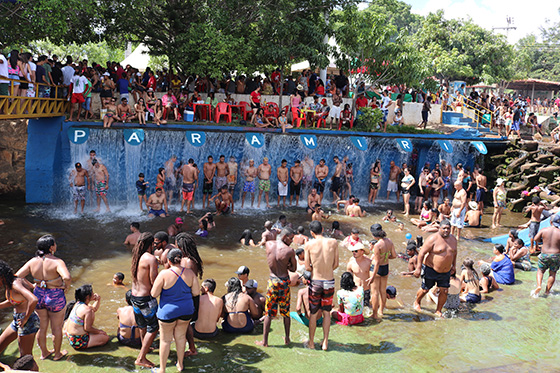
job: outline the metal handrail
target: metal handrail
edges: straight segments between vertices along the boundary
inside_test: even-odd
[[[478,109],[477,108],[478,104],[474,101],[465,96],[458,94],[458,95],[461,100],[462,106],[461,113],[476,122],[477,129],[478,129],[479,123],[478,119],[476,115],[473,117],[463,110],[463,108],[466,108],[473,111],[481,117],[479,118],[484,118],[485,113],[490,115],[490,126],[493,120],[493,114],[492,112],[486,113]]]

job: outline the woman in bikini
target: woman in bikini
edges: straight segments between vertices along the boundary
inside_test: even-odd
[[[102,108],[106,108],[108,104],[112,101],[113,93],[115,89],[115,84],[109,75],[103,75],[101,79],[102,81],[101,91],[100,96],[101,100]]]
[[[139,124],[146,124],[146,114],[145,116],[146,111],[146,107],[145,102],[143,98],[139,98],[138,102],[135,105],[135,111],[139,121]]]
[[[154,118],[153,123],[155,123],[158,127],[162,124],[166,124],[168,122],[163,118],[163,114],[164,108],[161,99],[157,99],[157,101],[154,107]]]
[[[127,306],[123,307],[117,309],[117,317],[119,321],[119,325],[117,333],[117,338],[120,344],[126,346],[134,348],[140,348],[142,343],[140,333],[135,320],[134,311],[131,302],[131,290],[128,290],[125,295]]]
[[[0,336],[0,353],[5,350],[10,343],[17,339],[19,347],[20,357],[32,353],[34,341],[40,324],[38,316],[34,311],[37,303],[37,299],[32,292],[33,287],[26,279],[14,277],[13,270],[6,262],[0,260],[0,286],[5,289],[5,293],[6,301],[0,303],[0,308],[7,308],[13,305],[13,321],[10,326],[6,328]]]
[[[222,315],[223,320],[222,327],[223,331],[229,333],[250,333],[254,327],[253,317],[258,317],[258,309],[252,297],[242,291],[242,286],[241,282],[238,278],[232,277],[227,282],[227,289],[228,293],[222,297],[224,304]]]
[[[433,172],[434,180],[432,184],[432,205],[436,208],[438,207],[438,203],[442,188],[446,185],[442,178],[439,170],[435,169]]]
[[[162,190],[164,189],[165,179],[165,168],[162,167],[158,169],[158,174],[156,180],[156,184],[155,188],[161,188]]]
[[[158,274],[151,291],[151,296],[155,298],[160,297],[157,313],[160,335],[160,366],[158,372],[165,372],[167,360],[169,355],[172,340],[175,339],[177,354],[176,368],[182,372],[186,343],[186,338],[189,326],[198,308],[200,289],[199,283],[195,273],[191,270],[182,266],[183,253],[180,249],[174,248],[167,255],[168,269],[164,269]]]
[[[346,190],[344,194],[343,199],[345,199],[347,195],[351,195],[352,193],[352,185],[354,181],[353,170],[353,164],[348,162],[345,173],[345,177],[346,183],[345,181]]]
[[[379,188],[379,184],[381,180],[381,171],[380,160],[376,160],[375,164],[373,166],[370,171],[370,189],[368,198],[368,202],[372,204],[374,204],[378,193]]]
[[[81,350],[105,345],[109,341],[110,337],[103,330],[93,327],[95,316],[95,312],[97,312],[100,306],[100,297],[97,293],[93,293],[93,289],[90,284],[86,284],[75,290],[75,302],[71,302],[68,306],[66,313],[68,317],[64,327],[64,332],[71,346],[76,350]]]
[[[480,291],[479,286],[479,278],[478,274],[474,268],[474,261],[468,258],[463,261],[464,270],[463,268],[460,276],[460,280],[462,285],[463,293],[460,297],[462,302],[471,303],[480,303],[481,299]]]
[[[67,351],[61,350],[62,336],[62,328],[64,320],[66,301],[65,294],[70,287],[71,283],[71,277],[66,265],[62,259],[56,257],[57,245],[52,235],[44,235],[38,239],[36,245],[37,249],[36,253],[36,257],[28,261],[16,274],[17,277],[22,278],[31,275],[35,284],[34,294],[38,300],[36,311],[40,320],[40,328],[37,340],[39,346],[41,350],[41,359],[45,359],[54,352],[53,360],[59,360],[67,354]],[[54,339],[53,344],[54,350],[47,349],[47,332],[50,325]]]
[[[387,237],[380,224],[374,224],[369,228],[376,242],[372,247],[373,254],[371,258],[372,262],[370,269],[370,276],[366,281],[366,285],[371,284],[371,293],[372,315],[378,322],[382,318],[387,299],[386,290],[389,271],[389,260],[398,258],[392,241]]]
[[[107,111],[103,118],[103,128],[110,128],[113,122],[121,119],[118,117],[117,112],[116,99],[112,97],[110,101],[106,106]]]
[[[419,219],[414,219],[416,218],[411,219],[411,222],[417,226],[418,228],[422,228],[422,227],[427,225],[433,221],[435,219],[437,219],[437,214],[433,216],[430,202],[428,201],[424,201],[422,209],[420,213]]]

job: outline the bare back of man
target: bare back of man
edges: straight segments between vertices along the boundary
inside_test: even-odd
[[[545,291],[545,294],[549,294],[551,289],[554,284],[557,271],[560,267],[560,216],[556,215],[551,218],[551,226],[543,229],[539,232],[537,234],[534,239],[536,243],[542,242],[542,246],[541,253],[538,257],[537,284],[537,288],[532,293],[533,296],[538,296],[542,286],[542,280],[547,269],[549,271],[549,275]]]
[[[217,335],[218,330],[217,327],[217,323],[222,313],[223,307],[223,300],[220,298],[207,291],[206,293],[200,296],[198,315],[199,315],[193,326],[194,336],[201,339],[202,335]]]

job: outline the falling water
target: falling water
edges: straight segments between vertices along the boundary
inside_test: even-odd
[[[217,163],[219,155],[225,155],[227,163],[230,156],[234,156],[239,164],[238,175],[238,182],[234,196],[235,200],[240,200],[243,178],[243,171],[247,167],[249,159],[253,159],[257,167],[262,161],[263,157],[268,157],[273,169],[271,180],[271,200],[276,199],[276,168],[280,166],[281,160],[286,159],[290,168],[296,160],[303,160],[307,155],[317,165],[320,159],[325,159],[330,172],[326,187],[328,192],[335,165],[332,157],[337,156],[341,159],[346,155],[353,166],[354,182],[352,192],[363,199],[367,199],[369,184],[369,171],[375,160],[380,159],[382,167],[382,179],[379,197],[385,195],[391,160],[400,166],[404,162],[411,163],[411,154],[400,149],[395,140],[390,138],[367,138],[367,151],[362,151],[353,146],[349,137],[335,136],[318,136],[316,149],[308,149],[297,135],[289,135],[265,134],[265,144],[260,148],[253,147],[245,139],[245,133],[225,132],[206,132],[206,143],[199,147],[192,146],[186,139],[185,132],[168,130],[145,131],[145,141],[140,145],[134,146],[124,142],[122,130],[91,129],[89,139],[83,144],[70,144],[70,158],[62,168],[66,172],[65,179],[76,161],[86,162],[90,149],[96,150],[98,159],[106,166],[110,175],[108,199],[111,204],[135,210],[137,203],[135,184],[140,172],[144,173],[149,184],[148,195],[154,192],[158,170],[173,154],[178,156],[176,167],[187,162],[192,157],[201,172],[198,179],[202,179],[202,166],[211,154]],[[419,157],[419,162],[428,162],[433,165],[443,159],[452,164],[459,162],[466,164],[474,162],[474,151],[469,143],[453,142],[454,152],[449,154],[443,151],[436,142],[423,140],[417,142],[413,140],[413,144],[424,156]],[[61,187],[56,200],[61,203],[70,203],[69,192]],[[201,200],[202,180],[199,180],[199,187],[196,192],[195,200]],[[179,177],[175,201],[177,201],[181,182]],[[325,193],[327,202],[331,200],[331,193]]]

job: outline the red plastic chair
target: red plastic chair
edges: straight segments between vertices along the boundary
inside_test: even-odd
[[[326,127],[326,120],[324,118],[320,118],[320,120],[319,118],[316,124],[317,127],[315,128],[320,128],[322,124],[325,129]]]
[[[230,105],[226,103],[218,103],[217,108],[216,106],[215,119],[216,123],[219,123],[219,120],[221,116],[225,115],[226,117],[227,123],[231,123],[232,119],[232,110]]]
[[[352,129],[353,127],[354,118],[352,115],[350,118],[349,124],[349,128]],[[342,121],[340,118],[339,121],[338,130],[341,130],[342,125]]]
[[[246,121],[249,116],[252,116],[252,109],[249,103],[248,103],[244,101],[240,101],[239,104],[240,105],[244,105],[243,116],[245,118],[242,118]]]
[[[297,108],[292,108],[292,125],[297,126],[298,129],[301,126],[302,120],[305,124],[306,120],[306,114]]]

